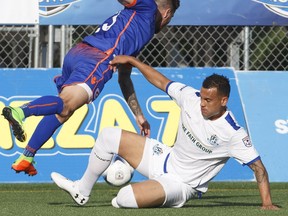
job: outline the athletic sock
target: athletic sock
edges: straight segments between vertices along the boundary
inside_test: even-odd
[[[25,117],[28,117],[32,115],[38,116],[43,115],[47,116],[45,115],[59,114],[62,112],[63,108],[63,102],[61,98],[57,96],[44,96],[27,103],[20,107],[23,110]]]
[[[138,208],[138,205],[134,194],[133,189],[131,185],[128,185],[120,189],[117,195],[116,199],[116,203],[117,203],[119,207],[126,208]]]
[[[119,146],[121,135],[121,129],[117,128],[104,128],[99,135],[93,148],[90,154],[89,161],[88,165],[83,176],[82,177],[79,182],[79,192],[85,196],[89,196],[93,187],[95,183],[101,175],[107,168],[109,166],[112,159],[113,155],[118,153]]]
[[[27,156],[28,157],[34,157],[36,152],[36,150],[27,145],[25,149],[24,150],[23,155]]]
[[[50,116],[46,116],[40,121],[26,147],[23,154],[26,152],[27,155],[25,156],[31,155],[35,155],[37,151],[38,150],[43,146],[48,139],[52,136],[56,129],[62,125],[56,117],[55,115],[48,115]]]

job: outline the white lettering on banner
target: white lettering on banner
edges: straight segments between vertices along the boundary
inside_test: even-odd
[[[288,120],[280,119],[279,119],[275,121],[276,131],[280,134],[288,134]]]
[[[57,14],[61,13],[68,9],[72,4],[78,1],[79,0],[38,0],[39,4],[39,15],[43,17],[48,17],[53,16]]]
[[[288,6],[287,4],[288,0],[252,0],[254,1],[262,4],[269,10],[274,13],[283,17],[288,17]]]

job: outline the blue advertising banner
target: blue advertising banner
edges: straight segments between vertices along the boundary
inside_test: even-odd
[[[182,0],[180,8],[177,11],[171,23],[173,25],[241,25],[245,26],[254,25],[288,25],[288,0],[211,0],[207,1],[197,0],[193,1],[189,0]],[[47,25],[51,24],[56,25],[94,25],[101,24],[104,20],[123,8],[123,6],[115,0],[39,0],[40,25]]]
[[[287,88],[288,72],[270,72],[264,71],[262,72],[237,72],[237,76],[242,99],[242,102],[245,109],[246,118],[252,141],[259,152],[265,164],[268,171],[270,180],[273,181],[288,181],[288,176],[287,167],[288,159],[287,155],[288,149],[288,109],[287,111],[288,103],[287,98],[288,92]]]
[[[120,127],[130,131],[139,132],[134,116],[123,98],[117,79],[118,74],[116,72],[113,77],[107,84],[97,100],[90,104],[84,106],[75,112],[73,116],[62,126],[53,135],[37,153],[35,158],[38,174],[33,177],[28,177],[22,173],[17,174],[11,169],[11,165],[23,150],[28,141],[22,143],[16,140],[12,134],[8,122],[0,115],[0,122],[1,127],[0,134],[0,159],[1,163],[0,170],[0,182],[50,182],[50,174],[53,170],[59,172],[72,179],[77,179],[81,177],[86,167],[91,149],[94,145],[95,140],[102,128],[109,126]],[[151,125],[151,137],[155,138],[168,145],[173,145],[177,132],[177,122],[179,118],[179,109],[175,103],[163,92],[157,89],[145,80],[138,70],[133,70],[132,77],[135,87],[136,92],[144,114]],[[43,95],[58,95],[53,82],[53,77],[61,72],[61,69],[0,69],[0,76],[1,83],[0,88],[0,111],[5,105],[18,106]],[[232,91],[228,106],[232,110],[240,125],[245,126],[244,114],[241,103],[234,71],[228,68],[158,68],[158,70],[171,79],[177,81],[182,82],[200,89],[203,79],[208,75],[215,73],[224,74],[230,79]],[[253,179],[253,174],[248,167],[244,167],[234,160],[232,158],[220,173],[215,180],[249,180]],[[26,119],[24,125],[29,140],[38,123],[42,117],[37,117],[33,116]],[[146,178],[136,172],[133,177],[133,181],[140,181]]]

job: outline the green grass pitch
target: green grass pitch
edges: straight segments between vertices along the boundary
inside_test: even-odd
[[[194,216],[232,216],[279,215],[288,216],[288,183],[271,183],[271,189],[273,202],[282,208],[278,211],[266,211],[260,210],[261,201],[256,183],[252,182],[212,182],[207,193],[203,195],[202,199],[193,199],[188,202],[181,209],[161,208],[139,209],[117,209],[112,207],[110,203],[113,197],[116,195],[119,188],[110,186],[105,183],[97,183],[94,188],[89,201],[84,207],[80,207],[75,204],[67,193],[61,190],[54,184],[33,184],[29,183],[23,184],[0,184],[0,216],[16,215],[27,216],[85,216],[90,216],[94,215],[101,216],[119,215],[123,216],[128,215],[142,216],[153,215],[171,215],[183,216],[187,215]]]

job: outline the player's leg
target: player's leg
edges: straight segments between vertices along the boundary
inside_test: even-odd
[[[26,141],[26,137],[27,137],[23,127],[23,120],[27,117],[34,115],[36,116],[43,115],[59,114],[62,112],[63,108],[63,102],[61,98],[57,96],[43,96],[22,106],[18,107],[14,107],[8,106],[3,108],[2,113],[2,114],[9,122],[12,128],[13,132],[13,133],[18,140],[22,142]]]
[[[134,168],[138,166],[141,160],[145,143],[146,138],[137,134],[116,128],[105,128],[99,135],[93,148],[91,152],[88,165],[86,170],[84,174],[80,180],[80,191],[82,191],[84,195],[88,196],[90,193],[95,183],[101,175],[107,168],[110,164],[112,158],[114,154],[118,154],[122,157]]]
[[[13,168],[18,172],[23,171],[26,173],[31,174],[29,167],[33,167],[32,163],[33,157],[36,153],[53,134],[57,128],[70,118],[74,111],[86,103],[90,102],[94,98],[93,94],[97,94],[101,91],[98,85],[101,84],[101,90],[104,86],[104,82],[97,82],[92,85],[87,85],[92,83],[88,82],[88,78],[91,74],[91,72],[98,73],[98,62],[105,58],[106,54],[101,51],[99,55],[93,48],[82,43],[80,43],[70,50],[65,57],[62,70],[62,75],[55,78],[54,81],[60,94],[59,97],[63,103],[61,113],[59,110],[53,115],[46,110],[41,106],[37,106],[39,110],[30,111],[24,111],[28,113],[41,114],[43,115],[48,114],[41,120],[28,143],[23,155],[13,164]],[[21,161],[24,161],[25,166],[20,166]],[[92,91],[97,88],[97,93]],[[102,68],[100,68],[100,75]]]
[[[123,188],[121,188],[116,197],[112,200],[112,206],[119,208],[137,208],[160,207],[169,207],[178,208],[183,206],[188,200],[197,195],[197,191],[189,185],[184,183],[177,179],[177,177],[169,174],[164,174],[154,179],[126,186]]]
[[[86,169],[81,179],[75,182],[68,180],[64,177],[56,173],[52,173],[51,176],[54,182],[61,188],[68,192],[76,202],[80,205],[82,205],[81,200],[78,199],[78,197],[86,197],[86,202],[90,194],[95,183],[101,175],[107,168],[110,164],[111,161],[114,154],[118,154],[128,161],[134,168],[138,166],[141,160],[145,144],[146,138],[137,134],[116,128],[104,128],[99,135],[92,150],[90,154],[89,161]],[[75,194],[77,194],[77,198],[75,198]]]
[[[118,155],[119,155],[125,159],[133,168],[137,168],[139,165],[142,159],[145,147],[146,141],[146,137],[140,135],[135,133],[124,130],[122,130],[122,131],[118,153]]]
[[[137,150],[130,151],[124,144],[129,142],[131,143],[130,148],[135,148],[135,145],[132,145],[132,143],[137,143],[139,137],[133,136],[131,140],[129,133],[125,133],[122,140],[120,141],[124,143],[120,146],[119,153],[125,155],[126,159],[135,167],[138,172],[147,177],[150,178],[156,175],[157,176],[163,173],[166,159],[170,152],[171,148],[153,139],[145,139],[145,143],[143,147],[143,142],[140,143],[142,147]],[[165,199],[165,192],[161,184],[154,180],[148,180],[143,182],[137,183],[123,187],[112,201],[112,205],[115,207],[135,208],[156,207],[160,206],[164,203]],[[134,153],[135,151],[138,155]]]
[[[157,207],[162,206],[165,201],[165,196],[166,198],[165,192],[161,184],[158,182],[154,180],[147,180],[147,181],[131,184],[121,188],[117,195],[112,201],[112,205],[117,208],[140,208]]]
[[[112,159],[114,153],[117,154],[121,137],[121,129],[117,128],[104,128],[99,135],[91,152],[89,158],[88,164],[84,174],[80,180],[76,181],[72,181],[66,178],[60,174],[55,172],[51,173],[51,177],[58,187],[69,193],[75,202],[79,205],[84,205],[88,200],[92,189],[95,183],[100,176],[106,169],[109,165]]]
[[[173,175],[167,166],[167,162],[169,158],[170,152],[174,149],[153,139],[146,139],[145,145],[143,150],[142,157],[137,156],[141,161],[137,161],[136,170],[150,179],[150,180],[138,183],[122,188],[117,195],[117,197],[112,200],[112,205],[115,207],[135,208],[158,207],[162,206],[171,207],[179,207],[183,206],[185,202],[191,198],[197,192],[192,187],[182,182],[177,175]],[[123,151],[127,150],[124,147]]]
[[[37,174],[37,172],[33,165],[33,160],[36,153],[54,133],[56,129],[60,127],[65,121],[69,119],[73,112],[86,103],[87,103],[89,96],[84,88],[78,85],[74,85],[72,86],[68,86],[64,88],[60,94],[61,99],[64,103],[64,108],[60,115],[50,115],[46,116],[40,121],[35,130],[32,136],[24,150],[23,154],[12,164],[12,168],[17,172],[23,171],[29,175],[33,175]]]
[[[59,96],[53,96],[44,96],[30,102],[19,107],[4,107],[2,114],[9,122],[12,128],[13,133],[18,140],[22,142],[26,141],[26,134],[23,127],[23,119],[28,117],[32,115],[39,116],[46,116],[54,114],[61,114],[64,108],[64,104],[63,97]],[[78,54],[82,48],[81,46],[77,45],[70,50],[65,57],[64,61],[61,75],[54,78],[55,83],[59,93],[61,92],[64,85],[84,82],[86,78],[86,74],[84,72],[82,77],[78,75],[83,73],[82,72],[74,70],[76,64],[82,60],[82,56]],[[75,80],[73,74],[78,73],[75,77],[80,78]],[[80,66],[85,66],[84,61]],[[90,73],[88,68],[87,77]],[[91,71],[94,69],[92,67]]]

